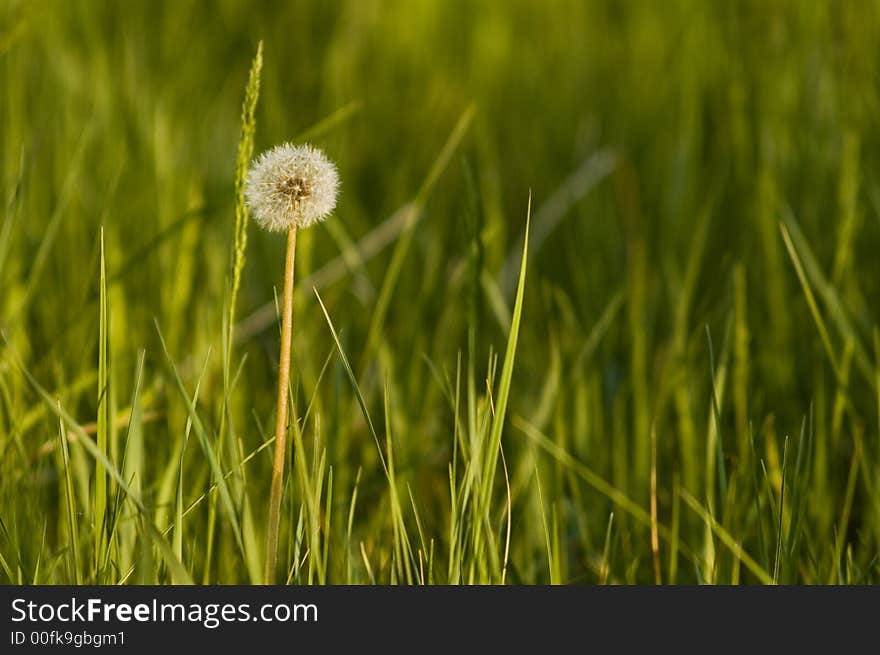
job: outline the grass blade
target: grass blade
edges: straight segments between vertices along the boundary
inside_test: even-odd
[[[245,553],[239,518],[225,477],[222,471],[217,454],[214,449],[194,404],[188,395],[171,357],[157,321],[155,326],[164,353],[176,386],[185,404],[198,439],[208,462],[219,492],[220,498],[234,534],[235,540],[243,557]]]
[[[70,542],[70,566],[73,573],[74,584],[78,585],[83,584],[79,562],[79,554],[73,482],[70,467],[70,460],[66,429],[63,420],[59,419],[59,436],[64,474],[65,496],[66,502],[68,535]]]
[[[487,450],[485,452],[484,473],[480,493],[481,507],[488,508],[493,483],[500,449],[502,434],[511,385],[521,319],[527,269],[529,240],[529,228],[531,212],[531,195],[530,193],[527,206],[526,231],[523,246],[519,279],[506,349],[501,372],[497,397],[495,401],[495,413],[492,421]]]
[[[719,539],[743,565],[753,573],[759,581],[766,585],[774,584],[774,578],[768,573],[750,556],[743,549],[730,533],[717,523],[710,513],[701,506],[699,502],[684,489],[680,488],[679,493],[685,501],[703,521],[709,524],[712,530]]]
[[[353,388],[356,398],[367,424],[369,430],[375,442],[382,467],[387,478],[389,475],[389,471],[378,436],[366,405],[365,400],[349,361],[343,349],[336,330],[320,295],[316,289],[313,290],[321,307],[343,365],[345,371]]]
[[[97,447],[103,454],[108,455],[108,440],[110,399],[108,384],[108,345],[109,339],[108,326],[107,292],[104,241],[104,231],[101,227],[100,240],[99,344],[98,386]],[[100,571],[105,552],[105,525],[107,502],[107,482],[106,471],[100,466],[95,469],[94,527],[95,533],[95,571],[100,581]]]

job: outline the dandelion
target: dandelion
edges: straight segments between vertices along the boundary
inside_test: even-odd
[[[276,564],[285,456],[286,450],[294,272],[296,233],[298,228],[306,228],[325,219],[334,209],[340,180],[335,166],[320,150],[309,145],[298,146],[283,144],[263,153],[253,164],[247,178],[246,199],[255,220],[264,229],[274,232],[288,232],[282,310],[282,323],[273,470],[268,511],[265,583],[273,583]]]
[[[263,229],[275,232],[285,232],[293,228],[306,228],[325,219],[334,210],[339,183],[338,174],[334,165],[320,150],[308,145],[296,146],[284,144],[263,153],[253,164],[247,180],[246,197],[254,218]]]

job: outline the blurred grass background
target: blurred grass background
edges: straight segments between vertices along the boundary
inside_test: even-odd
[[[232,350],[224,344],[234,218],[233,178],[245,82],[260,39],[264,58],[256,125],[256,152],[286,140],[311,139],[339,164],[343,190],[334,218],[299,236],[292,382],[310,491],[292,466],[283,515],[282,561],[289,582],[768,582],[877,582],[880,535],[880,368],[877,364],[880,224],[877,147],[879,3],[530,1],[64,2],[1,0],[0,8],[0,324],[7,338],[0,345],[0,582],[251,582],[259,579],[270,457],[278,344],[273,291],[281,282],[284,240],[250,227]],[[461,502],[470,448],[487,436],[511,320],[530,192],[532,201],[526,290],[502,446],[507,474],[489,479],[492,507],[469,508]],[[108,457],[143,508],[111,478],[106,523],[97,528],[96,465],[81,436],[106,435]],[[390,483],[312,287],[321,294],[395,473]],[[199,429],[229,481],[235,511],[225,513]],[[105,266],[107,372],[100,370],[102,260]],[[197,407],[192,414],[177,389],[175,373]],[[97,425],[100,403],[110,425]]]

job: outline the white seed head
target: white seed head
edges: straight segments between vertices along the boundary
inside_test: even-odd
[[[335,208],[339,184],[339,177],[335,165],[318,149],[308,144],[296,146],[286,143],[262,153],[252,164],[248,174],[245,192],[247,203],[252,211],[255,221],[264,229],[276,232],[285,232],[294,227],[305,228],[325,219]]]

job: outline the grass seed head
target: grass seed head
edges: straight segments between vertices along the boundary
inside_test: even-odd
[[[253,163],[248,175],[245,193],[247,202],[257,223],[264,229],[275,232],[285,232],[293,227],[306,228],[325,219],[335,208],[339,184],[339,176],[335,166],[322,151],[308,144],[294,145],[286,143],[275,147],[259,156]]]

